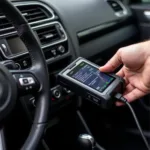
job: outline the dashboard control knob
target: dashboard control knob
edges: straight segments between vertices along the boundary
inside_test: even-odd
[[[57,51],[61,53],[61,54],[65,53],[65,47],[61,45],[62,46],[59,46],[57,50],[59,50]]]
[[[20,70],[21,69],[21,65],[19,63],[15,63],[16,65],[16,69]]]
[[[54,89],[56,90],[52,90],[54,91],[52,92],[54,97],[55,98],[59,99],[61,97],[61,93],[58,89]]]

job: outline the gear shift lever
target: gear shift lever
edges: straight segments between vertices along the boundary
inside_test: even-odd
[[[94,138],[90,135],[86,134],[82,134],[78,136],[80,137],[78,139],[79,149],[82,150],[94,150],[95,146],[95,142]]]

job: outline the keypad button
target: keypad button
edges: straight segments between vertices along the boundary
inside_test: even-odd
[[[23,83],[25,84],[28,84],[28,82],[29,84],[28,79],[23,79]]]
[[[57,51],[54,49],[52,49],[51,52],[54,57],[57,56]]]

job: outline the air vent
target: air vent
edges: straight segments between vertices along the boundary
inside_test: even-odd
[[[62,39],[61,38],[56,28],[56,26],[50,26],[52,27],[48,27],[41,29],[39,29],[36,31],[40,40],[41,44],[43,45],[54,42],[55,41]]]
[[[108,2],[115,12],[123,11],[123,9],[118,2],[114,1],[108,1]]]
[[[47,12],[42,6],[36,5],[24,5],[22,6],[17,6],[20,11],[25,18],[26,18],[29,23],[35,22],[50,18],[53,16],[52,14]]]
[[[24,2],[22,3],[14,3],[15,6],[19,9],[22,14],[27,20],[30,25],[33,25],[37,23],[41,23],[43,22],[52,20],[55,17],[53,11],[45,5],[41,3],[37,2],[27,2],[29,3]],[[13,34],[17,33],[16,32],[11,22],[9,21],[8,20],[0,10],[0,36],[5,36]]]
[[[66,40],[66,38],[67,38],[64,30],[60,24],[58,23],[50,23],[48,26],[46,23],[46,26],[42,26],[35,29],[37,35],[40,41],[41,45],[45,46],[50,45],[61,42]]]
[[[0,29],[2,30],[7,28],[11,28],[12,26],[11,22],[9,21],[7,21],[9,20],[4,17],[1,18],[0,16]]]
[[[116,16],[120,17],[126,15],[127,13],[127,11],[123,4],[119,1],[111,0],[106,1],[108,2],[108,3],[114,11],[116,15]]]
[[[1,14],[0,15],[0,35],[5,34],[7,33],[5,32],[9,33],[7,32],[14,32],[14,29],[12,23],[9,21],[8,20],[6,17]]]

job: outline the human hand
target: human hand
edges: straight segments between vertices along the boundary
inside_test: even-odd
[[[137,44],[136,44],[119,49],[117,53],[102,67],[100,67],[100,71],[103,72],[112,72],[116,69],[121,65],[123,64],[123,66],[117,74],[119,76],[125,79],[126,83],[126,87],[124,92],[123,94],[126,99],[130,102],[131,102],[144,96],[149,93],[150,93],[150,41],[149,41],[141,43]],[[116,103],[117,106],[121,106],[123,104],[119,102]]]

